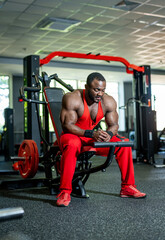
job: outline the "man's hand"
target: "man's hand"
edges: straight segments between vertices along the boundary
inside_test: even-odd
[[[93,138],[98,142],[109,142],[111,138],[111,136],[106,132],[100,129],[101,130],[95,131],[93,133]]]

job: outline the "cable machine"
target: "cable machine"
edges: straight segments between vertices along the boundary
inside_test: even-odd
[[[151,93],[151,77],[150,66],[146,65],[145,67],[144,65],[144,72],[140,72],[136,70],[134,70],[133,75],[133,96],[135,100],[133,104],[134,104],[134,111],[135,133],[135,145],[137,156],[141,162],[142,161],[149,163],[154,163],[154,155],[157,151],[157,140],[156,119],[156,112],[152,110]]]
[[[120,62],[124,64],[126,68],[126,72],[129,74],[133,74],[133,84],[134,114],[135,136],[135,142],[136,158],[140,161],[150,163],[154,163],[154,154],[156,151],[157,140],[156,123],[156,112],[151,110],[151,79],[150,66],[138,66],[131,64],[125,59],[121,57],[109,56],[97,54],[96,55],[89,53],[87,54],[57,51],[53,52],[44,58],[39,60],[39,56],[29,56],[24,59],[24,62],[26,62],[27,70],[28,74],[32,76],[34,74],[38,74],[39,67],[50,62],[52,58],[56,57],[69,58],[91,59],[96,60],[102,60],[108,62],[113,61]],[[31,115],[27,114],[27,122],[31,122],[32,118],[35,126],[36,126],[33,115],[34,114],[36,115],[34,111],[29,114]],[[34,66],[33,63],[34,59],[38,59],[35,62],[35,69],[27,66]],[[31,128],[29,128],[29,131],[33,132]],[[29,135],[35,133],[30,133]],[[32,138],[35,139],[35,137]]]

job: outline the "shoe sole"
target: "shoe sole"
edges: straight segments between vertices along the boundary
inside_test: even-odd
[[[139,197],[132,196],[124,195],[120,195],[121,198],[132,198],[139,199],[147,197],[146,196],[146,195]]]
[[[68,207],[69,205],[70,204],[66,205],[62,204],[60,205],[56,204],[56,206],[61,207]]]
[[[70,203],[69,201],[69,203],[65,205],[66,204],[58,204],[56,201],[56,205],[59,207],[68,207]]]

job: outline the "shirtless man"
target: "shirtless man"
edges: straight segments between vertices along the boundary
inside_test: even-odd
[[[60,193],[57,197],[57,206],[68,206],[71,200],[70,195],[72,191],[72,181],[75,170],[77,157],[81,151],[82,146],[86,145],[90,145],[94,142],[108,142],[127,141],[129,140],[117,134],[119,126],[118,123],[118,115],[116,110],[117,106],[116,102],[113,97],[108,95],[105,93],[106,85],[106,80],[100,73],[94,72],[89,75],[84,90],[75,90],[74,92],[65,94],[62,102],[61,121],[63,132],[60,138],[60,147],[62,152],[61,165],[61,172]],[[115,156],[121,172],[121,187],[120,196],[122,197],[143,198],[147,195],[137,190],[135,184],[134,171],[131,147],[115,147]],[[98,124],[103,117],[105,117],[105,121],[107,125],[106,131],[101,130],[93,131],[94,127]],[[107,156],[110,148],[96,148],[96,155]]]

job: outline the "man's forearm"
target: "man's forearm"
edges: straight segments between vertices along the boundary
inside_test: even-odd
[[[108,127],[106,131],[108,132],[112,132],[114,136],[115,135],[118,133],[119,126],[120,125],[116,124],[115,125]]]
[[[84,136],[85,131],[86,130],[82,129],[74,124],[68,124],[66,125],[62,125],[62,126],[64,133],[70,133],[80,136]]]

